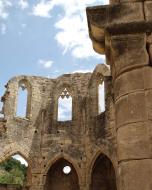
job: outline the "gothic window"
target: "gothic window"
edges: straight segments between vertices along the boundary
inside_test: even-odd
[[[25,83],[20,83],[18,91],[17,105],[17,109],[16,116],[22,117],[26,117],[27,115],[27,105],[28,91]]]
[[[104,89],[105,91],[104,82],[101,83],[99,83],[98,88],[98,112],[99,114],[105,111],[105,93]]]
[[[64,89],[61,93],[58,99],[58,121],[65,121],[72,120],[72,99],[71,95],[67,89],[68,88],[64,88]]]

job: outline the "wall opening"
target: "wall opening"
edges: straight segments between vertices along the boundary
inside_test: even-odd
[[[71,170],[71,167],[67,165],[63,167],[63,173],[67,175],[70,174]]]
[[[93,167],[91,177],[91,186],[90,190],[98,190],[99,188],[103,190],[117,190],[116,184],[116,180],[115,171],[111,161],[110,161],[108,157],[103,154],[101,154],[96,160]]]
[[[19,189],[23,187],[27,189],[28,189],[30,182],[28,181],[32,178],[29,176],[31,176],[28,163],[21,155],[17,154],[14,155],[10,157],[6,160],[5,161],[0,163],[0,188],[4,186],[5,185],[11,185],[13,190],[14,189],[19,188]],[[8,188],[7,188],[5,189],[10,189]]]
[[[58,115],[57,120],[60,121],[68,121],[72,120],[72,99],[71,95],[67,89],[68,88],[65,88],[60,95],[58,99]]]
[[[77,190],[81,189],[79,187],[78,176],[75,169],[71,163],[66,160],[62,158],[57,161],[52,165],[47,174],[46,179],[45,190]]]
[[[98,112],[99,114],[105,111],[105,88],[104,81],[98,85]]]
[[[20,83],[18,91],[17,106],[16,116],[23,117],[25,117],[26,119],[27,115],[27,107],[28,91],[25,83]]]

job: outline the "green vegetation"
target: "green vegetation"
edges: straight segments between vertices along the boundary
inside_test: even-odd
[[[11,157],[10,159],[2,163],[0,163],[0,183],[3,184],[15,184],[23,186],[24,182],[25,184],[26,179],[27,167],[19,162],[19,161]]]

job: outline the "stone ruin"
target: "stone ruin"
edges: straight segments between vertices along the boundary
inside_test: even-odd
[[[84,73],[66,74],[54,79],[31,76],[21,76],[12,78],[6,86],[6,92],[2,98],[4,118],[0,119],[0,163],[16,153],[20,153],[29,163],[27,179],[27,183],[24,189],[37,190],[142,190],[152,190],[152,100],[152,0],[111,0],[110,5],[91,7],[87,8],[87,13],[89,33],[95,51],[101,54],[106,54],[106,64],[97,65],[93,73]],[[58,100],[61,96],[66,97],[72,96],[72,116],[71,120],[65,121],[58,121]],[[18,91],[20,85],[28,90],[26,116],[22,118],[16,115]],[[98,90],[99,86],[104,81],[105,95],[105,112],[99,113],[99,94]],[[67,174],[63,172],[65,166],[69,167],[71,171]],[[110,71],[107,65],[110,65]]]

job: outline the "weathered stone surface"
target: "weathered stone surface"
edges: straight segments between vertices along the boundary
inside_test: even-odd
[[[121,190],[141,190],[145,189],[147,190],[151,190],[152,186],[151,175],[152,177],[152,160],[150,159],[145,159],[141,160],[137,160],[127,161],[120,164],[119,172],[120,184]]]
[[[152,190],[152,185],[151,181],[152,175],[152,158],[151,160],[152,136],[151,124],[152,116],[152,57],[152,0],[111,0],[110,5],[101,7],[101,6],[89,8],[87,10],[88,23],[89,27],[89,32],[93,45],[95,51],[101,54],[106,53],[107,62],[111,68],[113,93],[114,103],[115,117],[114,124],[116,129],[117,147],[116,145],[117,153],[118,168],[116,169],[117,173],[117,182],[119,190]]]
[[[98,65],[95,69],[93,73],[80,74],[80,73],[62,75],[56,79],[50,79],[39,77],[31,77],[23,76],[15,77],[9,81],[6,87],[6,91],[2,99],[4,106],[2,112],[4,115],[4,120],[0,121],[0,161],[2,162],[14,153],[19,153],[26,158],[29,163],[28,187],[32,190],[70,190],[95,190],[99,188],[107,190],[151,190],[152,188],[152,124],[152,26],[152,0],[111,0],[110,5],[93,7],[87,8],[87,13],[89,32],[95,51],[101,54],[106,54],[107,62],[110,66],[111,74],[106,65]],[[64,88],[68,89],[73,101],[72,110],[72,120],[63,122],[57,121],[58,107],[58,99]],[[22,82],[29,92],[26,118],[22,118],[16,117],[16,113],[18,89]],[[98,90],[99,84],[104,81],[105,85],[105,96],[106,108],[105,112],[99,114],[99,109]],[[63,175],[62,169],[65,164],[71,165],[72,171],[68,178],[68,176]]]
[[[53,190],[67,189],[71,190],[72,183],[71,178],[69,180],[63,173],[62,169],[64,164],[69,163],[75,172],[72,178],[73,180],[77,179],[73,188],[77,190],[79,189],[83,190],[88,188],[87,167],[95,163],[97,158],[96,155],[104,154],[108,156],[114,163],[115,168],[117,164],[116,159],[116,134],[114,124],[114,115],[113,100],[112,96],[110,71],[106,65],[98,65],[95,69],[93,73],[84,73],[66,74],[61,76],[56,79],[50,79],[41,77],[29,76],[20,76],[12,78],[8,83],[6,87],[6,92],[3,99],[4,118],[0,126],[5,122],[6,128],[0,136],[0,162],[4,161],[12,155],[18,153],[24,157],[29,162],[29,172],[27,185],[33,190],[43,189],[47,190],[50,188]],[[61,93],[66,87],[72,97],[72,121],[57,121],[58,109],[58,99]],[[21,84],[23,86],[28,90],[27,107],[27,112],[25,118],[16,116],[18,90]],[[105,84],[106,94],[105,93],[107,112],[99,114],[98,87],[104,81]],[[63,187],[62,177],[66,182]],[[52,181],[49,181],[51,175],[53,176]],[[97,183],[95,179],[94,189]],[[99,151],[101,146],[103,151]],[[54,167],[59,169],[54,171]],[[60,160],[63,160],[60,166]],[[111,179],[109,177],[109,184]],[[97,175],[95,171],[94,175]],[[116,184],[116,181],[112,182]]]

